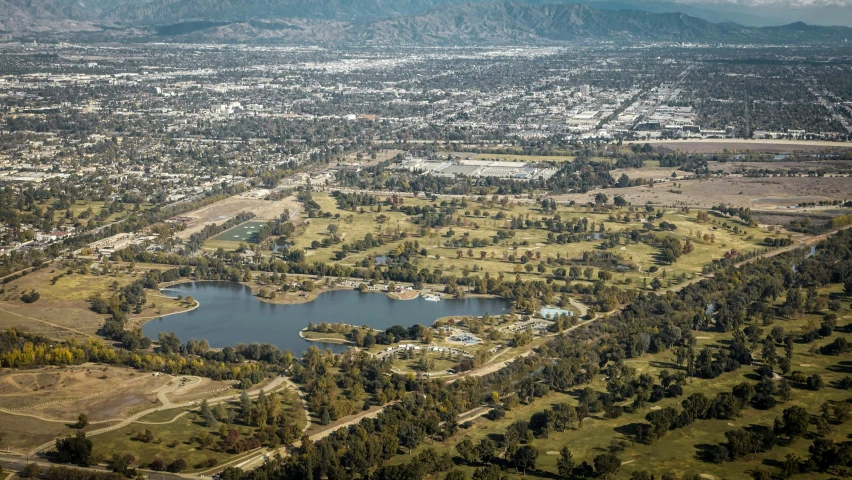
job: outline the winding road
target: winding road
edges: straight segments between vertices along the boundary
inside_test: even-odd
[[[159,411],[191,407],[199,403],[198,401],[191,401],[179,403],[174,403],[168,398],[168,394],[175,393],[185,388],[200,382],[202,378],[191,376],[181,376],[177,378],[191,378],[193,383],[186,383],[173,381],[168,385],[161,387],[157,390],[157,396],[162,405],[138,412],[109,426],[86,432],[87,437],[103,434],[125,427],[145,416]],[[290,381],[282,376],[278,376],[264,386],[248,391],[249,397],[256,397],[262,391],[268,392],[272,391],[282,383]],[[241,394],[233,394],[207,399],[209,405],[213,405],[238,399]],[[55,446],[55,439],[31,449],[28,453],[33,455],[46,451]],[[176,416],[171,421],[162,423],[171,423],[180,416]],[[149,424],[156,424],[158,423],[139,422]]]

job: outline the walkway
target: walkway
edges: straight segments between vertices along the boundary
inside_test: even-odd
[[[113,425],[88,432],[86,432],[86,436],[89,437],[106,433],[125,427],[145,416],[160,411],[174,409],[191,407],[197,404],[197,401],[190,401],[177,404],[173,403],[164,396],[167,393],[172,393],[186,387],[187,385],[177,386],[174,390],[167,392],[163,392],[163,397],[158,392],[158,398],[164,398],[168,403],[161,406],[155,407],[141,411],[126,418]],[[271,392],[287,379],[282,376],[277,376],[270,383],[254,390],[249,390],[249,396],[252,397],[259,395],[260,391]],[[213,405],[238,399],[241,394],[234,394],[208,399],[208,404]],[[56,445],[54,440],[38,446],[30,450],[29,454],[34,455],[40,452],[46,451]]]

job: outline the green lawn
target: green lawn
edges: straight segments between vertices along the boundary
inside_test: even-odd
[[[115,453],[121,454],[130,453],[135,456],[138,465],[146,465],[156,458],[160,458],[168,464],[179,458],[185,459],[190,469],[201,462],[212,458],[221,464],[234,456],[209,448],[202,448],[193,439],[206,434],[213,438],[214,444],[220,440],[218,429],[206,427],[196,413],[191,412],[170,423],[159,425],[133,424],[126,427],[110,432],[92,437],[95,454],[107,460]],[[147,429],[151,431],[156,439],[148,444],[133,438]],[[244,435],[252,430],[246,427],[238,427]],[[168,421],[159,419],[151,420],[149,415],[141,420],[148,421]]]
[[[258,229],[268,222],[262,221],[248,221],[235,226],[211,238],[210,240],[215,241],[255,243],[258,241],[257,235]]]
[[[735,461],[720,464],[708,463],[699,458],[699,446],[725,442],[724,432],[751,425],[771,426],[784,409],[792,405],[802,406],[812,414],[819,414],[819,406],[825,401],[848,401],[849,393],[832,387],[832,383],[848,374],[848,368],[839,364],[849,361],[849,356],[825,356],[811,351],[841,336],[852,342],[852,333],[836,332],[831,337],[808,344],[795,343],[791,369],[801,371],[806,375],[821,374],[827,386],[819,391],[808,390],[803,387],[794,387],[791,400],[767,410],[745,408],[737,419],[729,420],[699,420],[685,428],[673,430],[651,445],[635,443],[617,454],[624,463],[615,478],[627,479],[634,470],[648,470],[658,477],[669,470],[681,474],[701,474],[708,478],[749,478],[749,471],[760,467],[778,475],[777,465],[790,452],[805,458],[812,438],[798,439],[790,445],[778,445],[770,451]],[[649,404],[635,413],[627,412],[615,419],[605,419],[600,413],[586,420],[581,429],[553,433],[547,438],[537,438],[532,442],[540,451],[536,471],[526,473],[529,478],[556,478],[558,452],[564,445],[570,449],[578,463],[585,460],[591,463],[595,456],[606,451],[614,439],[628,439],[632,424],[644,422],[645,415],[653,408],[671,406],[680,410],[680,402],[691,393],[700,392],[711,397],[720,392],[730,392],[733,386],[746,381],[755,384],[755,366],[743,366],[738,371],[726,373],[715,379],[692,379],[684,388],[683,397],[663,399],[655,404]],[[456,435],[444,442],[426,443],[414,450],[413,456],[428,447],[455,455],[454,445],[466,437],[475,443],[485,436],[501,435],[509,424],[519,419],[528,420],[532,414],[564,401],[576,405],[578,400],[571,394],[552,392],[530,405],[523,405],[509,412],[503,420],[491,421],[481,416],[470,429],[460,429]],[[640,373],[648,373],[657,377],[662,370],[677,371],[672,351],[625,361]],[[822,316],[809,314],[798,318],[776,320],[773,325],[764,328],[766,334],[774,326],[783,326],[786,332],[797,332],[811,320],[819,320]],[[696,332],[699,349],[706,345],[720,345],[731,338],[731,333]],[[847,441],[852,432],[852,422],[835,426],[830,438],[838,442]],[[838,315],[838,327],[852,323],[852,315],[847,296]],[[602,374],[589,386],[599,391],[606,391]],[[811,473],[794,478],[827,479],[833,477],[829,474]],[[823,289],[820,293],[838,295],[843,286],[833,285]],[[457,466],[470,476],[475,467],[465,465],[456,457]],[[406,463],[412,456],[399,454],[391,463]],[[510,469],[509,478],[522,478]],[[785,355],[782,347],[777,348],[778,356]]]
[[[95,455],[107,461],[115,454],[131,453],[135,456],[137,465],[145,466],[156,458],[162,459],[167,464],[179,458],[184,459],[189,467],[187,471],[199,471],[206,470],[211,467],[201,467],[200,463],[213,458],[221,465],[242,455],[218,451],[216,446],[221,439],[220,431],[221,423],[213,428],[207,427],[197,409],[182,415],[188,409],[172,409],[152,413],[141,418],[138,422],[117,430],[92,437]],[[280,390],[284,415],[298,426],[305,425],[305,416],[302,404],[293,390]],[[236,429],[244,437],[250,437],[256,432],[256,428],[240,425],[228,425],[226,429]],[[154,440],[148,443],[135,439],[136,435],[148,429],[154,436]],[[204,448],[198,440],[206,435],[210,438],[210,444]],[[232,405],[228,408],[237,408]]]

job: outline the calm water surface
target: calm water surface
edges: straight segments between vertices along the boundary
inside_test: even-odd
[[[473,298],[432,302],[420,298],[405,301],[393,300],[381,293],[363,293],[352,290],[340,290],[323,293],[315,301],[291,305],[279,305],[262,302],[252,296],[251,289],[238,283],[224,282],[191,282],[172,286],[162,290],[168,296],[191,296],[201,304],[197,309],[151,321],[143,326],[143,333],[155,340],[160,332],[175,332],[181,341],[206,339],[212,347],[222,347],[255,342],[271,344],[299,355],[312,344],[322,349],[329,348],[336,352],[346,351],[347,346],[309,342],[299,337],[299,331],[310,323],[345,323],[383,329],[393,325],[411,326],[415,324],[430,325],[438,318],[453,315],[467,315],[500,314],[508,311],[508,303],[502,300],[489,298]]]

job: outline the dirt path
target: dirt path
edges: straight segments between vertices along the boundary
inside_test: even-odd
[[[74,329],[74,328],[62,326],[54,323],[43,320],[25,315],[20,314],[6,310],[7,309],[0,308],[0,311],[4,312],[11,315],[23,318],[29,320],[48,325],[52,327],[73,332],[87,338],[91,336],[90,334]]]
[[[168,405],[164,405],[147,409],[137,413],[110,426],[88,432],[85,433],[87,437],[103,434],[122,428],[135,422],[141,418],[149,414],[164,410],[191,407],[200,402],[194,401],[190,401],[177,404],[173,403],[166,398]],[[262,388],[258,388],[249,392],[249,396],[253,397],[258,395],[260,391],[270,392],[286,380],[285,377],[279,376],[274,379]],[[235,400],[239,398],[240,394],[234,394],[208,399],[208,404],[213,405],[224,402]],[[29,454],[34,455],[40,452],[48,450],[55,445],[55,440],[38,446],[30,450]],[[174,391],[177,391],[184,387],[178,386]]]
[[[533,353],[532,349],[504,361],[487,364],[458,376],[448,379],[447,383],[452,383],[460,378],[469,377],[477,377],[496,372],[518,359],[525,357]],[[313,441],[317,441],[328,436],[337,429],[347,427],[359,422],[365,418],[375,418],[392,404],[389,404],[375,410],[362,413],[341,424],[329,427],[313,434],[309,438]],[[799,248],[812,245],[841,230],[852,227],[848,226],[806,239],[799,244],[771,251],[736,264],[737,267],[751,262],[758,258],[766,258]],[[480,406],[459,415],[459,421],[469,421],[486,414],[491,409],[485,406]],[[620,312],[621,308],[609,312],[599,313],[594,318],[564,330],[561,334],[566,334],[576,329],[581,328],[599,320]],[[270,453],[262,453],[237,465],[241,469],[252,469],[262,464]],[[664,290],[678,291],[691,284],[713,276],[709,274],[700,276],[683,283]],[[584,308],[584,315],[588,314],[588,307],[572,301],[572,305],[579,309]],[[278,452],[283,456],[287,455],[287,447],[282,447]],[[293,447],[299,447],[297,442]],[[497,354],[492,360],[501,355]]]
[[[812,246],[834,234],[847,229],[852,228],[852,225],[847,225],[819,235],[808,237],[795,244],[785,247],[778,248],[734,264],[734,268],[738,268],[752,262],[759,258],[769,258],[804,247],[808,247]],[[658,293],[664,293],[668,291],[676,292],[692,284],[705,279],[713,278],[714,274],[711,273],[707,274],[701,274],[683,283],[659,290]]]
[[[180,413],[174,417],[170,420],[162,422],[152,422],[138,421],[132,422],[137,424],[152,425],[163,425],[172,423],[190,412],[190,409]]]
[[[196,385],[202,382],[202,378],[195,376],[181,376],[181,378],[187,378],[191,379],[191,383],[184,383],[174,378],[170,383],[155,390],[158,399],[162,404],[161,409],[166,409],[171,408],[174,404],[167,396],[167,394],[175,393],[185,388]]]
[[[589,307],[581,303],[576,301],[575,299],[571,298],[569,301],[570,305],[576,308],[580,313],[580,317],[583,317],[587,315],[589,310]]]
[[[457,420],[458,423],[461,423],[474,420],[475,419],[485,415],[492,410],[492,406],[480,406],[458,415]]]
[[[310,428],[312,424],[305,393],[297,387],[289,378],[284,377],[284,382],[288,388],[290,388],[296,391],[299,397],[302,402],[304,411],[306,416],[306,424],[304,428],[303,426],[302,432],[306,431]]]
[[[327,437],[337,430],[354,425],[366,418],[375,418],[387,408],[397,403],[397,401],[384,406],[366,411],[356,415],[345,422],[324,428],[308,437],[313,443]],[[288,455],[288,445],[280,448],[274,453],[263,451],[254,456],[234,466],[245,470],[253,469],[261,466],[266,458],[277,453],[284,457]],[[292,446],[297,449],[301,444],[301,441],[295,441]]]

